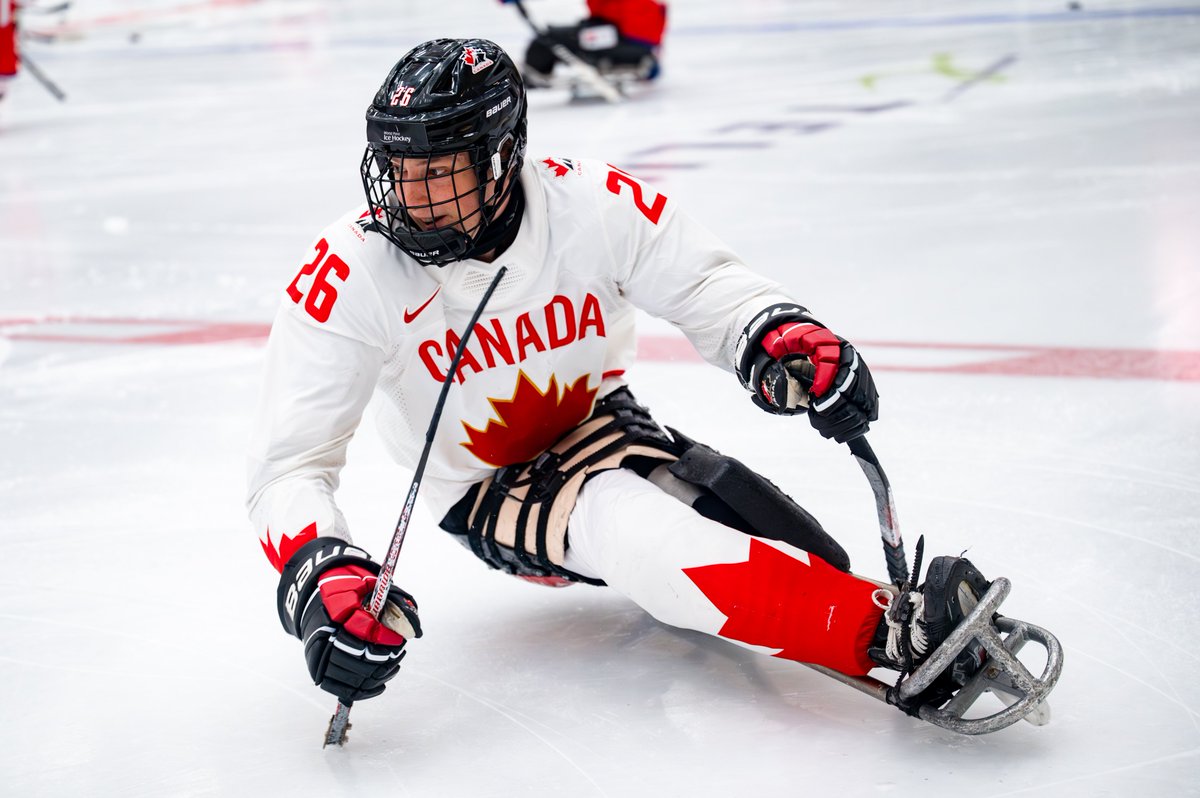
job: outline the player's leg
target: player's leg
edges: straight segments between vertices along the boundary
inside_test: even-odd
[[[528,88],[537,88],[551,85],[553,71],[559,60],[552,50],[557,44],[566,47],[572,52],[583,57],[579,51],[579,25],[572,26],[552,26],[547,28],[544,34],[534,38],[527,48],[524,66],[522,72]]]
[[[940,556],[932,561],[923,586],[902,592],[833,567],[819,557],[783,542],[750,535],[709,519],[628,469],[599,473],[581,491],[570,519],[565,567],[584,576],[604,581],[664,623],[720,636],[744,646],[764,648],[774,656],[821,665],[858,676],[880,666],[908,672],[929,657],[977,603],[990,584],[967,559]],[[985,656],[982,646],[972,645],[957,657],[953,666],[927,692],[922,701],[941,705],[982,666]]]
[[[851,674],[864,674],[876,665],[866,653],[880,625],[882,610],[875,598],[880,585],[834,568],[823,560],[787,544],[749,535],[709,519],[629,470],[612,470],[593,477],[580,493],[568,527],[567,569],[602,580],[666,624],[717,635],[747,647],[760,647],[775,656],[823,665]]]

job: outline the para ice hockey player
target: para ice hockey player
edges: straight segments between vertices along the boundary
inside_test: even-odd
[[[667,22],[667,4],[658,0],[587,0],[588,17],[573,25],[548,27],[530,43],[526,52],[524,75],[526,84],[532,88],[556,85],[552,75],[560,60],[554,53],[555,45],[561,45],[592,66],[606,79],[618,84],[637,81],[651,81],[658,77],[660,71],[659,52]],[[509,4],[515,0],[500,0]]]
[[[430,444],[423,496],[443,528],[490,566],[544,586],[597,585],[615,589],[661,621],[856,676],[879,666],[902,670],[927,659],[990,586],[966,558],[935,557],[920,588],[899,590],[853,574],[847,554],[805,510],[748,467],[658,423],[636,399],[624,377],[635,350],[634,311],[637,307],[678,327],[708,362],[737,376],[760,409],[779,414],[805,413],[819,434],[843,442],[861,436],[878,416],[873,376],[853,346],[825,327],[779,285],[758,275],[665,195],[620,169],[594,160],[526,155],[526,94],[520,75],[508,55],[491,41],[438,39],[413,48],[392,68],[366,111],[367,146],[360,166],[367,202],[324,229],[284,293],[267,348],[265,379],[251,446],[248,506],[264,552],[279,573],[278,610],[283,629],[301,639],[311,678],[345,703],[379,695],[398,669],[408,639],[422,635],[415,599],[395,586],[378,620],[363,607],[380,567],[352,538],[334,498],[349,442],[374,391],[381,395],[379,430],[396,461],[414,467],[443,381],[452,381],[439,431]],[[985,654],[966,649],[920,700],[940,705],[980,666]],[[491,285],[495,290],[470,331],[467,324]],[[471,334],[457,368],[450,370],[452,353]]]

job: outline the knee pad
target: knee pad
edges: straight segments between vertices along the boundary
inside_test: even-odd
[[[721,454],[669,427],[669,436],[625,388],[620,388],[597,402],[592,417],[558,441],[534,461],[505,467],[473,486],[439,524],[490,566],[521,577],[554,578],[597,584],[604,583],[566,570],[567,521],[583,484],[592,475],[616,468],[631,469],[706,517],[750,535],[781,541],[817,556],[841,571],[849,572],[849,557],[808,512],[766,479],[737,460]]]
[[[823,528],[816,519],[770,481],[735,459],[688,438],[676,430],[668,428],[683,450],[675,461],[657,467],[646,477],[665,491],[691,506],[704,516],[749,534],[780,541],[815,555],[844,573],[850,570],[849,555]]]

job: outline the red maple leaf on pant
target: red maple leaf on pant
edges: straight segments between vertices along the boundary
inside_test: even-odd
[[[683,569],[685,574],[728,619],[717,634],[752,645],[781,649],[774,657],[821,665],[852,675],[863,675],[876,666],[865,653],[882,613],[871,598],[878,585],[837,569],[810,553],[806,563],[752,537],[746,562],[717,564]]]

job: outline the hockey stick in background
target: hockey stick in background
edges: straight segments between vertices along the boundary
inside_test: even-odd
[[[596,68],[577,55],[568,48],[550,38],[545,31],[537,25],[524,7],[523,0],[511,0],[536,36],[544,41],[559,60],[574,68],[580,76],[606,100],[611,103],[621,102],[621,94],[617,88],[600,74]]]
[[[34,61],[31,61],[25,53],[21,53],[19,63],[27,69],[43,87],[53,95],[58,101],[62,102],[66,100],[66,95],[37,65]]]
[[[71,0],[66,1],[47,6],[43,6],[28,4],[23,5],[22,10],[25,14],[33,14],[48,15],[60,13],[67,11],[72,4]]]
[[[37,81],[60,102],[66,101],[66,95],[58,85],[46,75],[36,63],[30,60],[24,48],[20,48],[19,63],[27,68]],[[71,4],[69,0],[50,6],[23,5],[23,12],[27,14],[31,13],[47,15],[61,13],[67,11]],[[53,41],[54,38],[37,32],[20,29],[19,34],[20,39],[33,39],[41,41]],[[0,0],[0,3],[6,3],[6,0]]]
[[[464,351],[481,314],[508,269],[500,267],[472,316],[447,369],[425,438],[425,445],[415,470],[413,479],[386,556],[380,570],[368,609],[372,616],[378,618],[384,606],[417,495],[449,389]],[[352,702],[341,703],[340,699],[327,729],[323,748],[331,744],[344,745],[349,724],[349,713]]]
[[[857,460],[868,480],[874,493],[887,569],[892,582],[898,586],[904,585],[909,579],[907,561],[896,516],[894,497],[890,484],[874,452],[864,435],[847,442],[848,447]]]

